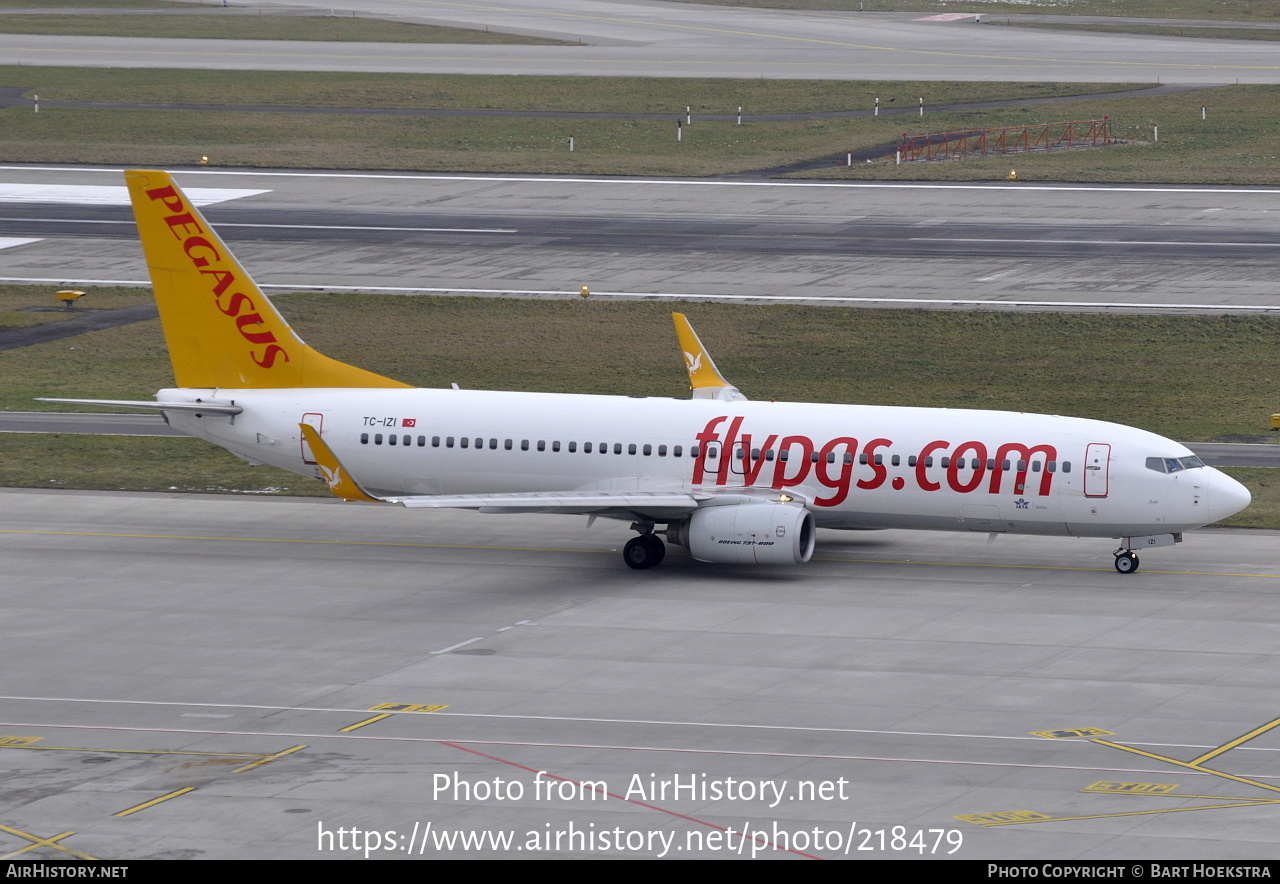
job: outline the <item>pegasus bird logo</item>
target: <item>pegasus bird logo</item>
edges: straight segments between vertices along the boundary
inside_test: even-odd
[[[341,467],[336,465],[332,468],[323,465],[319,465],[325,480],[330,490],[336,492],[339,486],[344,481],[341,472]]]
[[[687,370],[691,375],[701,370],[703,354],[700,350],[695,356],[686,351],[682,351],[686,360]]]

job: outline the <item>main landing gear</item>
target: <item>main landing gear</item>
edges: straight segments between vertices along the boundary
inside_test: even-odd
[[[1119,573],[1126,574],[1133,573],[1138,569],[1140,562],[1139,558],[1136,553],[1129,549],[1122,548],[1116,551],[1114,566]]]
[[[654,567],[661,563],[665,557],[666,549],[665,544],[653,532],[653,524],[644,525],[634,524],[633,528],[642,532],[625,544],[623,551],[623,558],[627,565],[633,569],[642,570]]]

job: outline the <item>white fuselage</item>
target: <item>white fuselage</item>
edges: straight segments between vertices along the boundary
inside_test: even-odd
[[[161,390],[160,401],[193,402],[200,398],[234,402],[245,410],[234,417],[170,413],[171,424],[255,461],[315,476],[297,425],[310,422],[354,477],[378,496],[566,491],[712,491],[738,488],[781,489],[806,505],[820,526],[842,528],[908,528],[1108,537],[1177,533],[1222,519],[1248,504],[1248,492],[1231,478],[1207,466],[1165,473],[1150,467],[1148,459],[1191,457],[1187,447],[1146,431],[1096,420],[994,411],[423,389]]]

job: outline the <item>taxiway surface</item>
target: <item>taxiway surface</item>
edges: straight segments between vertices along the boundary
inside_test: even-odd
[[[666,832],[671,855],[728,856],[704,840],[715,831],[759,833],[778,857],[785,832],[802,855],[903,856],[861,832],[944,830],[966,858],[1278,858],[1280,738],[1274,705],[1275,650],[1280,632],[1280,546],[1275,532],[1217,530],[1193,533],[1181,547],[1149,553],[1134,576],[1114,572],[1108,542],[894,532],[822,532],[816,560],[798,569],[711,567],[673,553],[659,570],[633,573],[619,559],[626,526],[563,518],[431,513],[311,500],[0,490],[0,553],[5,563],[1,609],[10,660],[0,705],[0,851],[69,833],[24,855],[34,858],[353,856],[324,846],[322,830],[396,831],[401,847],[374,855],[463,855],[466,850],[406,845],[410,831],[513,833],[526,846],[531,832],[644,832],[646,847],[619,852],[566,841],[539,854],[658,856]],[[678,776],[682,782],[755,784],[756,795],[635,792]],[[498,779],[523,785],[520,800],[466,794]],[[535,796],[539,770],[563,792]],[[602,783],[594,798],[568,784]]]
[[[346,0],[343,11],[414,22],[509,31],[584,43],[568,46],[330,43],[0,35],[0,52],[11,64],[89,66],[602,76],[745,77],[886,80],[974,80],[1225,84],[1276,82],[1280,74],[1280,50],[1273,43],[1053,31],[985,26],[969,21],[894,20],[851,13],[750,9],[677,3],[582,0],[525,0],[517,6],[418,0]],[[297,0],[289,5],[330,13],[332,5],[318,0]]]
[[[599,296],[656,295],[915,305],[1110,309],[1119,303],[1141,309],[1280,309],[1280,214],[1274,210],[1277,190],[1261,188],[883,184],[582,178],[415,174],[199,171],[176,172],[179,183],[231,195],[203,210],[260,285],[414,292],[503,293],[536,297],[575,296],[583,285]],[[87,284],[148,280],[118,169],[9,167],[0,170],[0,236],[14,244],[0,250],[0,280]],[[115,206],[102,192],[118,186]]]

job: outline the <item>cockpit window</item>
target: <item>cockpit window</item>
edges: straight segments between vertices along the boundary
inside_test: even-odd
[[[1203,467],[1205,463],[1197,456],[1192,455],[1180,458],[1173,458],[1151,457],[1147,458],[1145,464],[1148,469],[1164,473],[1173,473],[1188,469]]]

